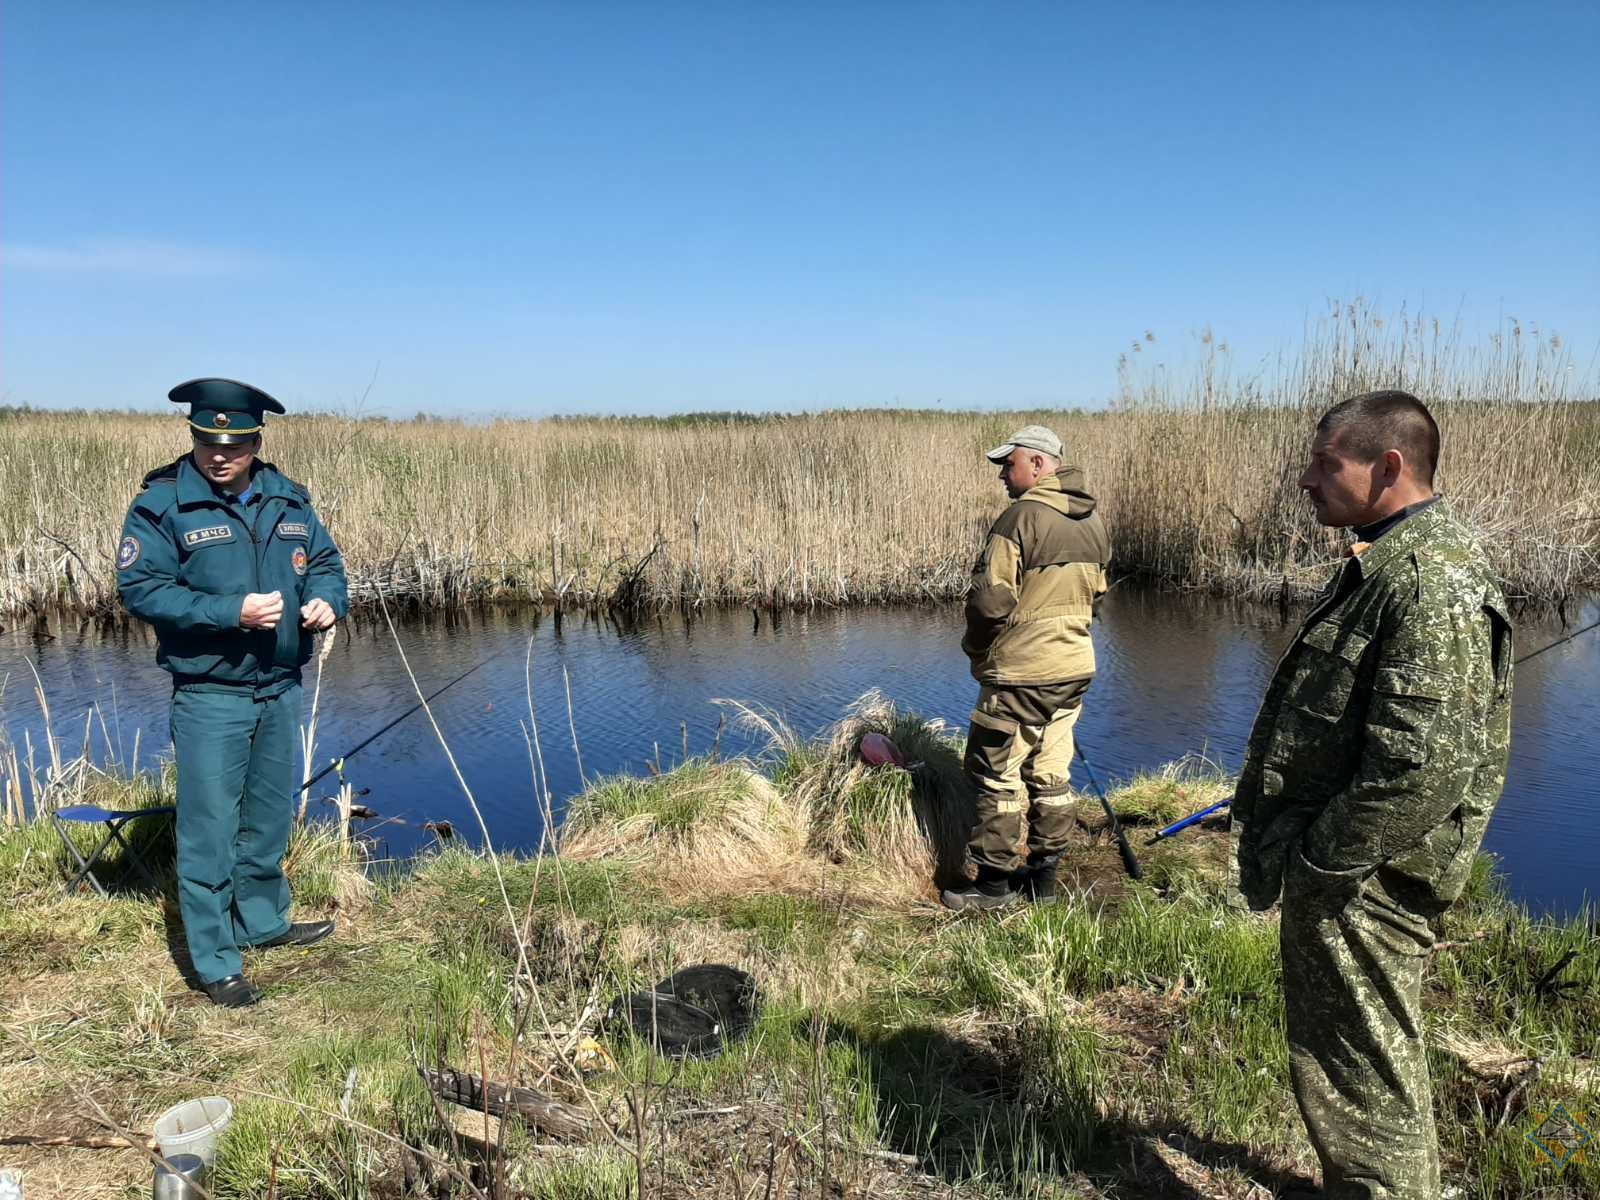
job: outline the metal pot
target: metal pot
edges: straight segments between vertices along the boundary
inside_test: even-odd
[[[165,1163],[157,1165],[152,1192],[153,1200],[201,1200],[206,1182],[206,1166],[203,1159],[194,1154],[176,1154],[168,1157]]]

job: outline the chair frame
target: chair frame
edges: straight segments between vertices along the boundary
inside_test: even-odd
[[[58,812],[51,814],[55,829],[78,868],[65,888],[69,894],[76,892],[86,880],[102,898],[110,895],[95,873],[95,866],[114,843],[122,848],[124,855],[122,872],[116,882],[120,883],[135,871],[154,890],[158,888],[157,881],[143,860],[143,856],[122,834],[123,828],[142,818],[176,814],[176,806],[166,806],[120,811],[108,810],[91,805],[72,807],[78,810],[95,810],[98,816],[64,817]],[[98,824],[106,826],[107,833],[86,859],[74,842],[68,828],[68,824]]]

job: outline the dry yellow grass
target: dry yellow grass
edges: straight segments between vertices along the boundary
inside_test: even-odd
[[[959,880],[965,843],[974,820],[970,788],[962,776],[958,742],[943,724],[901,711],[877,692],[868,692],[819,738],[804,742],[777,717],[734,704],[740,724],[768,739],[776,779],[770,780],[745,761],[694,761],[652,779],[621,776],[600,780],[572,801],[561,832],[561,854],[575,860],[607,859],[645,868],[656,885],[678,900],[832,891],[853,894],[874,905],[936,899],[937,888]],[[890,735],[913,765],[910,770],[867,766],[858,753],[862,737],[872,730]]]
[[[577,860],[612,859],[646,867],[656,884],[678,897],[747,895],[822,882],[822,864],[806,856],[808,819],[805,809],[742,761],[691,763],[659,778],[615,777],[601,781],[572,801],[561,838],[562,854]]]
[[[1407,386],[1434,405],[1446,437],[1440,485],[1483,530],[1492,556],[1513,593],[1554,601],[1600,581],[1600,404],[1558,340],[1512,330],[1476,348],[1418,320],[1391,323],[1357,307],[1329,318],[1295,359],[1249,380],[1231,377],[1222,348],[1207,342],[1200,365],[1181,376],[1126,367],[1120,399],[1107,411],[968,413],[869,411],[761,418],[571,419],[469,423],[302,416],[274,420],[265,455],[309,487],[347,557],[356,598],[372,601],[380,589],[430,606],[490,597],[564,602],[834,604],[949,598],[960,595],[981,531],[1005,501],[982,452],[1023,421],[1055,426],[1101,499],[1116,544],[1116,570],[1195,588],[1272,598],[1301,595],[1320,583],[1341,542],[1314,524],[1295,484],[1314,417],[1331,402],[1368,387]],[[144,472],[186,450],[186,429],[176,415],[82,415],[0,411],[0,612],[115,609],[111,563],[124,504]]]

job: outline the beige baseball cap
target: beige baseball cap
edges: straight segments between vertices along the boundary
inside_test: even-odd
[[[1022,448],[1034,449],[1057,459],[1063,458],[1063,444],[1060,439],[1052,430],[1040,425],[1029,425],[1012,433],[1005,443],[986,452],[986,458],[994,462],[1000,462],[1008,458],[1015,449]]]

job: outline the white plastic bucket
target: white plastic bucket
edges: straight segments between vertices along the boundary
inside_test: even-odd
[[[230,1122],[233,1114],[232,1104],[224,1097],[212,1096],[184,1102],[168,1110],[157,1119],[154,1128],[154,1135],[163,1156],[169,1158],[178,1154],[198,1155],[208,1167],[214,1165],[218,1140]]]

